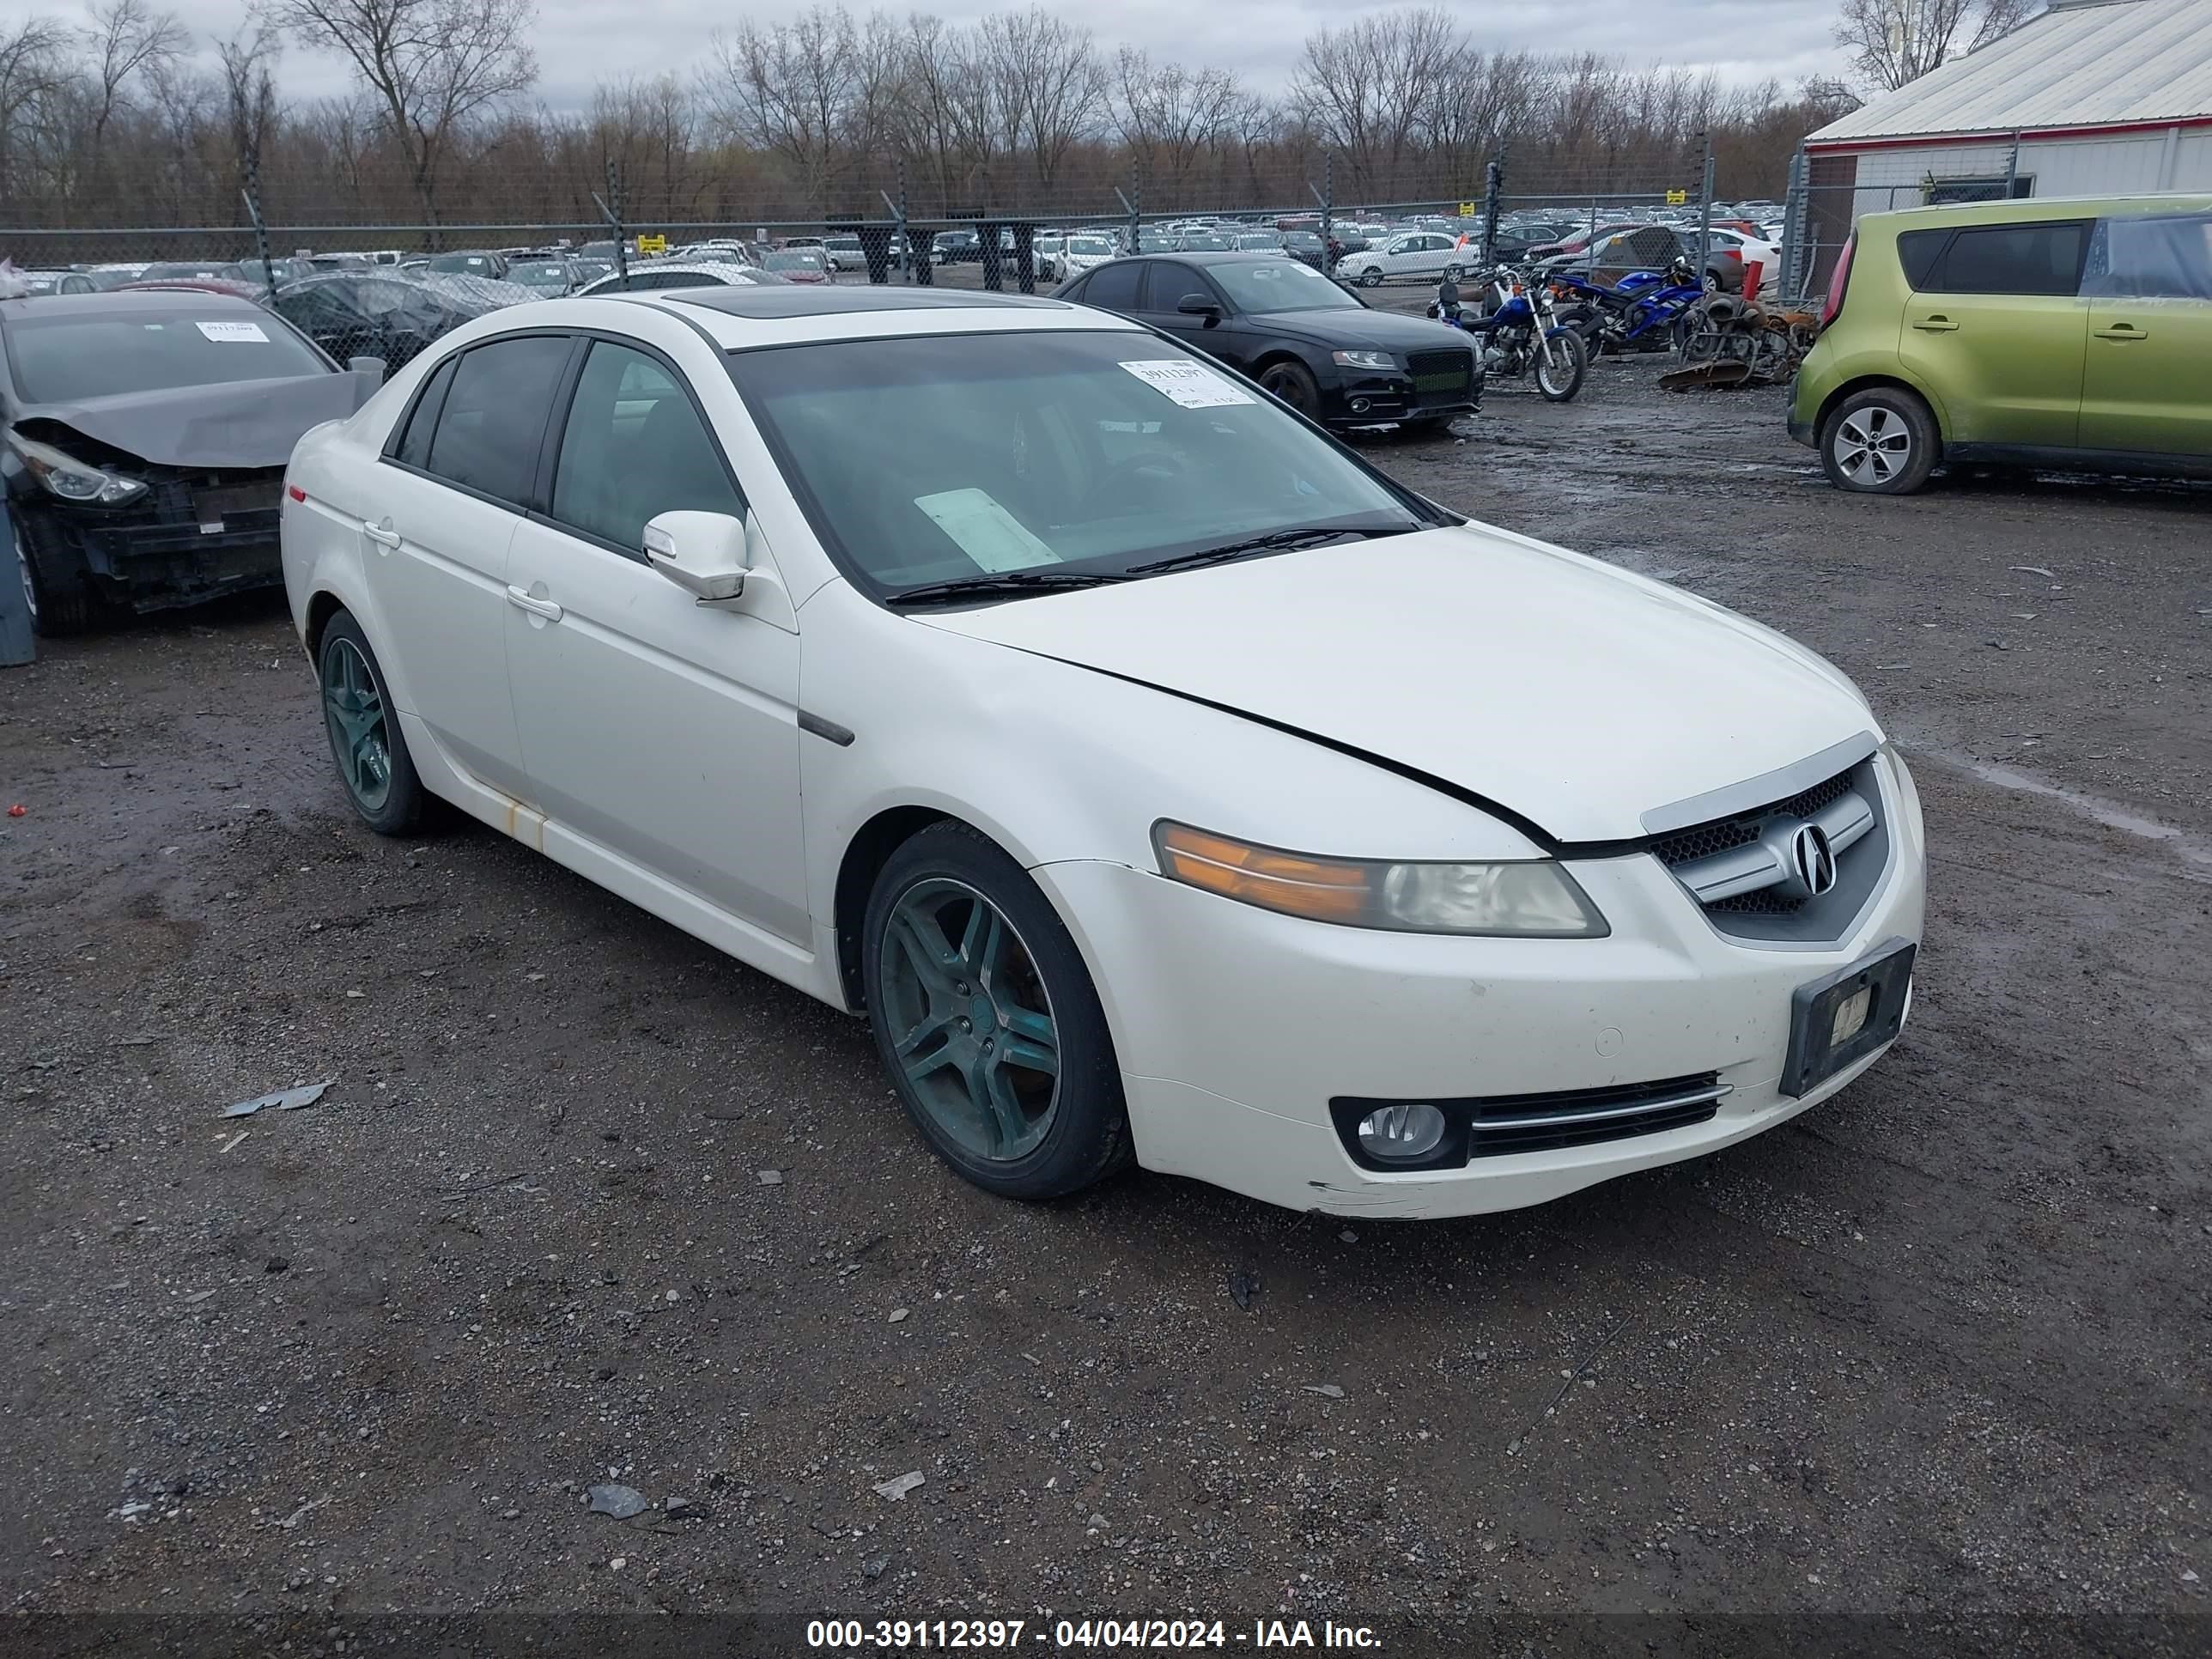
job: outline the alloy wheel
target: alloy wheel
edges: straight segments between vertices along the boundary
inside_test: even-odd
[[[392,770],[386,708],[380,688],[363,654],[349,638],[332,640],[324,653],[321,676],[324,708],[333,752],[343,781],[362,810],[373,813],[382,808],[392,789]]]
[[[1050,999],[1027,946],[1006,916],[974,886],[940,876],[919,881],[897,898],[883,933],[879,978],[895,1059],[914,1099],[943,1132],[967,1152],[994,1162],[1014,1161],[1036,1150],[1053,1126],[1060,1096],[1060,1038]]]
[[[1911,460],[1913,442],[1910,428],[1898,412],[1882,404],[1871,404],[1853,411],[1838,422],[1831,444],[1832,453],[1842,473],[1854,483],[1874,488],[1888,483],[1906,469]]]

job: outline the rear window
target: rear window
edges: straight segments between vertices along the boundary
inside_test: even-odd
[[[281,320],[254,307],[183,314],[145,313],[12,319],[5,339],[16,388],[26,403],[58,403],[210,385],[290,378],[331,372],[325,361]]]
[[[1949,228],[1908,231],[1899,235],[1898,250],[1900,264],[1908,284],[1916,290],[1927,289],[1936,264],[1953,234]]]
[[[2084,221],[2051,223],[1962,228],[1955,231],[1917,289],[1942,293],[2054,296],[2072,296],[2077,290],[2090,226]]]

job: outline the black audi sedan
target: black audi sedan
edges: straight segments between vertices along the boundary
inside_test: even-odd
[[[1264,253],[1195,252],[1131,257],[1109,262],[1061,287],[1054,297],[1109,310],[1147,324],[1243,373],[1297,410],[1334,428],[1380,425],[1437,426],[1478,408],[1484,383],[1479,355],[1468,334],[1439,323],[1378,310],[1297,258]]]

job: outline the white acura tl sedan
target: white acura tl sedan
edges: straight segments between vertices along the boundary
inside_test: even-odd
[[[1132,1160],[1302,1210],[1432,1217],[1516,1206],[1725,1146],[1780,1123],[1850,1082],[1899,1033],[1924,907],[1922,817],[1912,781],[1858,691],[1810,651],[1685,592],[1450,513],[1398,485],[1254,387],[1135,323],[1054,301],[903,289],[769,287],[554,300],[478,319],[422,353],[350,418],[310,432],[290,464],[283,528],[284,569],[344,791],[373,830],[405,834],[438,802],[459,807],[747,963],[866,1018],[906,1113],[947,1164],[994,1193],[1063,1194]]]

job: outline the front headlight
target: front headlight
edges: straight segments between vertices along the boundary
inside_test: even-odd
[[[1332,362],[1342,367],[1387,371],[1396,368],[1395,360],[1387,352],[1373,350],[1339,350],[1332,353]]]
[[[1560,865],[1550,860],[1476,862],[1395,862],[1324,859],[1249,843],[1164,820],[1155,825],[1154,842],[1163,874],[1195,887],[1268,909],[1316,921],[1383,930],[1489,936],[1574,939],[1606,938],[1610,927],[1589,898]]]
[[[121,504],[143,493],[148,487],[144,482],[120,477],[81,463],[60,451],[10,432],[8,441],[22,459],[27,471],[49,493],[72,502],[110,506]]]

